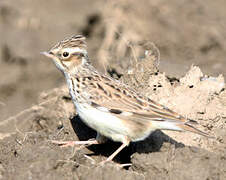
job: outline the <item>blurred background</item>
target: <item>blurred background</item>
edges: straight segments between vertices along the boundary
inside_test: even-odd
[[[64,84],[64,78],[50,60],[40,54],[41,51],[45,51],[49,49],[56,43],[66,37],[76,34],[84,34],[87,38],[89,55],[92,62],[101,72],[110,69],[111,65],[118,64],[125,68],[122,61],[128,57],[128,48],[141,44],[146,41],[151,41],[159,48],[161,56],[160,61],[160,71],[174,77],[179,77],[185,74],[192,64],[199,66],[205,74],[213,76],[220,74],[226,75],[226,10],[225,12],[226,2],[223,0],[214,1],[210,0],[201,1],[197,0],[173,0],[169,1],[161,0],[141,0],[137,1],[121,0],[112,1],[98,0],[33,0],[0,0],[0,115],[0,121],[36,103],[39,95],[43,91],[58,87]],[[116,68],[115,70],[122,74],[121,70]]]

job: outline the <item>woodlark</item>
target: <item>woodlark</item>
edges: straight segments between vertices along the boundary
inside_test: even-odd
[[[143,140],[151,134],[154,131],[158,129],[163,130],[184,131],[188,131],[206,136],[208,135],[192,126],[197,121],[189,120],[167,108],[140,94],[131,88],[121,82],[99,72],[91,65],[88,57],[87,48],[84,36],[79,35],[64,39],[47,52],[42,53],[53,60],[58,69],[64,74],[74,105],[79,116],[86,125],[97,131],[97,136],[95,140],[81,141],[52,141],[55,143],[65,146],[69,145],[82,144],[87,145],[103,143],[106,138],[123,143],[112,155],[108,157],[106,161],[110,161],[124,148],[131,142]]]

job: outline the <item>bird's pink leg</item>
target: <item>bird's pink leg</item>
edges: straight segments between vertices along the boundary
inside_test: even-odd
[[[60,145],[61,147],[65,147],[79,145],[88,145],[99,144],[97,140],[95,139],[89,139],[91,140],[83,141],[59,141],[53,140],[51,141],[52,143]]]
[[[127,146],[129,145],[130,141],[126,138],[125,138],[121,146],[111,155],[105,160],[100,163],[101,164],[103,164],[107,162],[112,161],[113,158],[121,151]]]

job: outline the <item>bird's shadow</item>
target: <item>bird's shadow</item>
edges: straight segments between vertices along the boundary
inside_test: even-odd
[[[179,148],[184,147],[184,144],[180,143],[179,143],[162,132],[158,130],[157,130],[144,140],[143,141],[135,142],[130,143],[130,145],[121,151],[114,159],[116,162],[124,164],[127,163],[131,163],[130,158],[132,154],[136,152],[141,153],[143,153],[158,152],[161,148],[164,142],[167,142],[174,145],[176,147],[174,148]],[[96,131],[93,130],[83,123],[79,116],[77,115],[75,116],[70,118],[70,121],[74,131],[80,140],[83,141],[97,137],[96,136]],[[88,147],[89,150],[93,151],[93,155],[102,155],[107,157],[111,155],[121,144],[122,143],[114,142],[110,140],[103,144],[93,145]]]

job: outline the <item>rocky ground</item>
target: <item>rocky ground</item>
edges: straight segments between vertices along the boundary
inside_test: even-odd
[[[222,1],[179,1],[147,1],[143,0],[131,2],[125,0],[113,1],[90,1],[70,0],[66,1],[54,0],[49,1],[3,0],[0,4],[0,76],[0,179],[94,179],[158,179],[226,179],[226,95],[225,86],[226,64],[225,57],[226,53],[225,14],[224,8],[226,3]],[[144,141],[132,144],[120,153],[114,161],[103,166],[97,164],[108,157],[120,144],[109,141],[105,144],[92,146],[87,148],[62,148],[52,144],[50,140],[84,140],[95,137],[96,133],[83,124],[77,115],[70,98],[62,76],[51,62],[39,54],[66,36],[79,33],[86,34],[92,63],[101,71],[105,71],[115,78],[119,79],[145,95],[179,113],[199,122],[199,128],[216,138],[210,139],[189,133],[157,131]],[[118,164],[131,163],[130,167],[120,168]]]

